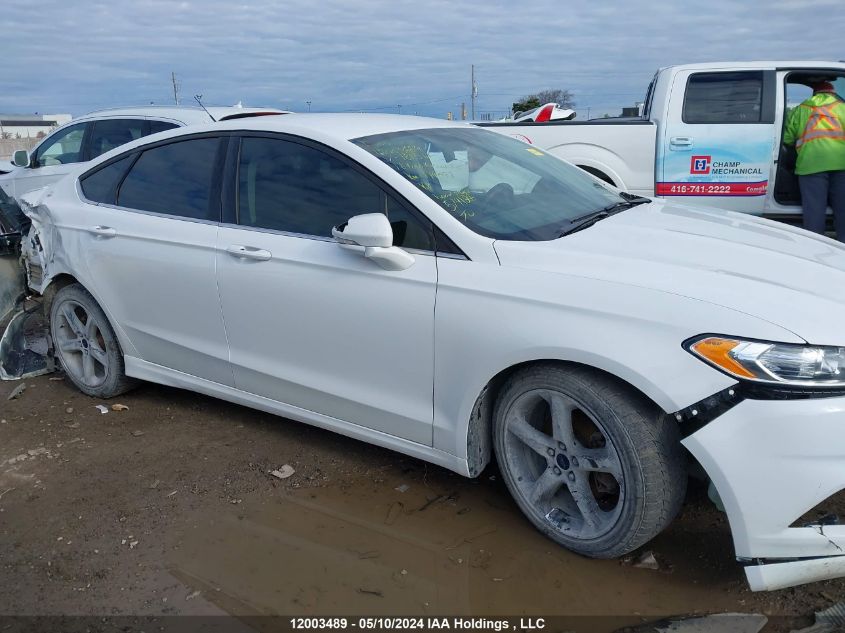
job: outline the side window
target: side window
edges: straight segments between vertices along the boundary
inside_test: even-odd
[[[117,204],[128,208],[191,218],[215,221],[219,219],[219,205],[212,204],[211,193],[216,154],[219,143],[218,138],[200,138],[166,144],[144,151],[132,167],[120,186]]]
[[[73,163],[81,161],[81,152],[86,123],[80,123],[68,127],[56,133],[43,143],[36,152],[35,162],[38,167]]]
[[[247,137],[242,140],[238,172],[238,220],[241,225],[330,238],[332,227],[345,222],[354,215],[377,212],[386,213],[394,229],[394,245],[433,251],[432,229],[389,196],[375,183],[345,162],[318,149],[281,139]]]
[[[401,204],[390,195],[386,195],[386,213],[391,224],[394,237],[393,245],[405,248],[431,251],[435,250],[432,224],[427,220],[423,222],[417,216],[412,214]]]
[[[180,126],[174,123],[163,121],[153,120],[149,120],[149,134],[153,134],[175,128]]]
[[[131,153],[130,155],[108,164],[94,172],[87,175],[80,179],[80,185],[86,198],[93,202],[115,204],[117,186],[134,159],[136,155]]]
[[[143,136],[145,121],[141,119],[106,119],[93,122],[88,145],[89,160],[93,159],[106,152],[139,138]]]
[[[697,123],[708,124],[731,123],[758,123],[762,121],[763,97],[763,71],[758,71],[738,72],[700,73],[691,75],[687,84],[683,108],[683,122],[693,124]]]

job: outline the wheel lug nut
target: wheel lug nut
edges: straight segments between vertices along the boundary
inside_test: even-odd
[[[571,459],[571,463],[573,467],[578,467],[578,461],[576,457],[572,457]]]
[[[567,475],[569,480],[574,482],[575,478],[575,474],[574,473],[570,471]]]
[[[566,449],[566,447],[564,443],[562,442],[558,442],[558,446],[561,451],[565,451]]]
[[[553,471],[555,475],[559,475],[561,474],[561,470],[559,468],[555,467],[553,470]]]
[[[554,456],[555,452],[553,449],[549,448],[548,450],[547,448],[547,452],[549,456]]]

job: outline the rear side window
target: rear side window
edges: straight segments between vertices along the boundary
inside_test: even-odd
[[[153,134],[175,128],[180,126],[176,125],[178,124],[163,121],[151,120],[149,123],[149,134]]]
[[[219,219],[219,205],[211,205],[211,192],[216,154],[219,143],[218,138],[201,138],[171,143],[144,151],[132,167],[120,187],[118,194],[118,205],[128,208],[189,218],[215,221]]]
[[[145,121],[141,119],[106,119],[93,122],[88,143],[89,160],[98,157],[104,153],[144,136]]]
[[[742,72],[698,73],[690,76],[687,84],[683,110],[683,122],[688,123],[716,124],[723,123],[758,123],[762,121],[763,101],[763,71],[748,71]]]
[[[132,163],[135,153],[130,155],[111,163],[80,179],[80,185],[86,198],[93,202],[109,204],[115,204],[116,189],[126,171]]]

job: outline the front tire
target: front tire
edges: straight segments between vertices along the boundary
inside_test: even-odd
[[[518,371],[506,381],[498,398],[494,414],[494,448],[505,482],[521,510],[542,533],[570,550],[589,557],[612,558],[625,555],[650,540],[671,522],[683,502],[688,475],[676,423],[632,387],[595,369],[543,363]]]
[[[125,375],[123,354],[116,336],[104,312],[88,291],[81,284],[75,283],[59,289],[52,302],[50,312],[50,331],[55,349],[55,355],[66,374],[78,389],[88,395],[101,398],[110,398],[121,394],[134,387],[134,382]]]

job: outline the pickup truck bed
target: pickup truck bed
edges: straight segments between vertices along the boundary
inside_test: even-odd
[[[553,121],[538,123],[482,123],[478,125],[499,133],[519,138],[583,168],[587,171],[620,188],[639,195],[653,196],[655,177],[655,151],[657,139],[657,126],[654,122],[639,118],[615,118],[584,121]]]

